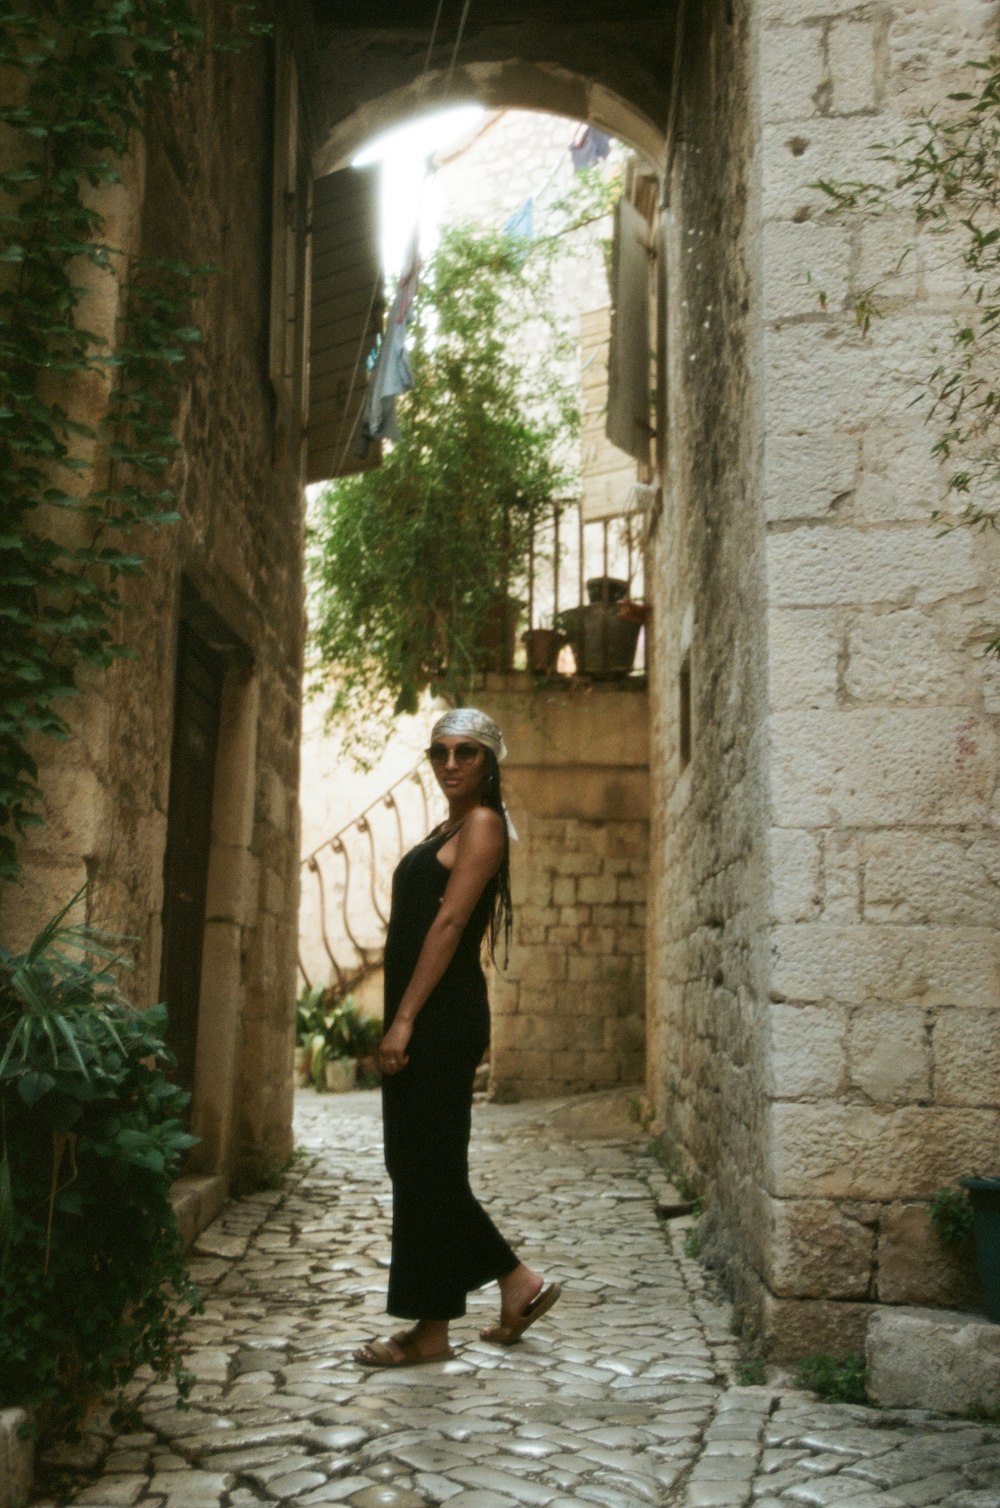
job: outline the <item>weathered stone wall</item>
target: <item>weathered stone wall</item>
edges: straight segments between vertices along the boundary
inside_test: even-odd
[[[634,683],[537,687],[526,677],[488,677],[481,703],[502,726],[510,753],[502,768],[506,800],[519,836],[511,855],[515,926],[508,967],[495,969],[491,976],[492,1032],[491,1080],[499,1091],[538,1096],[641,1083],[644,1069],[645,916],[648,851],[648,720],[645,687]]]
[[[138,655],[92,681],[74,714],[79,737],[65,749],[48,751],[43,777],[48,823],[24,845],[25,885],[5,896],[5,933],[25,937],[89,876],[94,921],[137,939],[129,993],[141,1005],[157,996],[175,669],[182,578],[245,652],[227,673],[216,776],[193,1128],[204,1138],[193,1163],[243,1179],[281,1162],[290,1152],[290,1069],[298,873],[296,801],[302,628],[300,495],[297,452],[284,463],[267,369],[271,217],[272,72],[264,44],[237,54],[205,46],[173,97],[153,104],[134,190],[119,223],[133,226],[131,246],[145,254],[214,265],[196,314],[205,339],[192,349],[177,395],[177,432],[183,446],[170,478],[178,491],[181,522],[136,542],[148,561],[144,576],[129,586],[124,634]],[[205,0],[201,8],[213,41],[225,7]]]
[[[654,770],[665,752],[665,782],[653,782],[651,894],[650,1097],[680,1163],[704,1179],[711,1207],[706,1244],[744,1302],[746,1319],[776,1354],[857,1347],[872,1301],[954,1303],[974,1297],[970,1270],[940,1247],[926,1216],[930,1192],[998,1159],[996,1084],[1000,1058],[996,918],[996,672],[975,655],[997,613],[997,542],[963,532],[936,539],[929,515],[945,498],[922,413],[909,403],[956,311],[962,272],[943,263],[940,242],[921,244],[895,272],[909,227],[837,215],[815,181],[880,173],[869,147],[956,86],[955,66],[993,36],[995,7],[762,3],[752,7],[708,8],[688,51],[666,234],[668,291],[665,506],[656,541],[652,700]],[[886,277],[886,316],[864,343],[854,328],[847,288]],[[685,656],[691,684],[691,763],[681,761],[679,701]]]
[[[655,608],[650,677],[652,763],[649,976],[649,1093],[656,1120],[677,1163],[705,1191],[721,1230],[736,1232],[740,1261],[760,1267],[765,1251],[760,1190],[765,1168],[765,1051],[768,1002],[766,833],[767,791],[766,752],[767,640],[758,450],[761,420],[757,368],[758,279],[752,38],[749,5],[690,7],[676,150],[668,180],[669,208],[662,225],[667,317],[659,426],[664,484],[663,512],[654,532],[650,573]],[[681,704],[690,686],[690,749],[683,748]]]
[[[996,907],[1000,854],[996,834],[998,677],[977,654],[999,614],[997,542],[962,531],[937,538],[929,514],[945,504],[944,477],[931,455],[933,434],[912,402],[915,380],[932,369],[957,311],[964,276],[939,240],[924,237],[897,268],[913,224],[833,213],[815,180],[880,175],[870,144],[900,136],[920,106],[943,105],[965,59],[995,46],[996,6],[934,0],[918,5],[787,4],[760,4],[763,434],[770,648],[772,1006],[768,1037],[769,1150],[760,1223],[767,1232],[765,1324],[786,1350],[856,1342],[867,1313],[861,1301],[950,1303],[970,1298],[969,1274],[950,1261],[928,1225],[926,1201],[933,1189],[997,1162],[1000,1146],[996,1109],[1000,1051]],[[879,281],[885,313],[862,343],[846,303],[849,277],[859,286]]]

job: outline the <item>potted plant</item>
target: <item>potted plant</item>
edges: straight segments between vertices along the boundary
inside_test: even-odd
[[[611,679],[625,677],[632,669],[640,631],[648,614],[647,604],[627,597],[628,584],[601,578],[587,582],[592,599],[586,604],[565,610],[556,617],[557,626],[573,648],[578,673]]]
[[[623,579],[605,576],[586,579],[586,587],[589,603],[613,604],[623,601],[628,597],[630,582]]]
[[[305,1087],[311,1081],[311,1062],[313,1038],[322,1030],[324,987],[320,985],[308,987],[299,998],[296,1009],[295,1040],[293,1063],[294,1076],[297,1087]]]
[[[559,652],[568,641],[566,635],[550,622],[526,630],[522,635],[522,642],[525,648],[527,657],[527,668],[534,674],[550,674],[555,671]]]
[[[512,669],[517,639],[517,629],[526,605],[524,601],[505,592],[498,592],[488,604],[480,630],[477,646],[477,663],[480,670],[504,673]]]
[[[344,1092],[356,1086],[361,1062],[365,1061],[369,1073],[374,1068],[372,1057],[382,1035],[381,1019],[363,1017],[352,996],[348,995],[338,1002],[328,1006],[324,1014],[322,1032],[314,1041],[313,1078],[319,1088],[320,1073],[324,1088],[334,1092]]]

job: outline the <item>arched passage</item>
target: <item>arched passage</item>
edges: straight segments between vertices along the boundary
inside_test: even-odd
[[[509,962],[493,977],[492,1085],[499,1094],[538,1097],[625,1086],[634,1094],[644,1079],[645,1002],[643,909],[648,861],[648,700],[641,679],[536,679],[524,670],[509,677],[490,674],[474,697],[508,729],[507,800],[519,834],[514,873],[515,927]],[[624,517],[647,470],[603,441],[607,396],[594,388],[595,357],[606,363],[608,280],[604,254],[596,241],[567,253],[549,288],[549,311],[576,344],[585,330],[587,344],[566,376],[576,389],[588,372],[590,480],[565,496],[560,514],[561,568],[554,570],[543,536],[537,537],[537,572],[517,586],[526,625],[538,627],[555,610],[586,602],[585,578],[600,574],[630,578],[633,595],[642,595],[641,512]],[[575,181],[570,145],[577,123],[548,113],[503,110],[488,114],[482,126],[438,170],[439,192],[457,219],[476,217],[499,227],[530,198],[536,234],[545,242]],[[359,284],[353,260],[341,279],[334,268],[334,245],[345,244],[352,259],[359,240],[329,216],[330,201],[339,190],[347,204],[358,175],[346,170],[315,186],[314,265],[321,268],[312,319],[311,464],[331,455],[354,468],[353,455],[330,445],[326,435],[343,426],[343,402],[331,401],[331,367],[341,354],[346,371],[358,349],[335,344],[345,325],[337,315]],[[382,789],[368,782],[362,800],[348,768],[341,780],[329,745],[311,723],[303,747],[304,852],[320,848],[331,895],[346,876],[326,840]],[[318,869],[303,869],[304,951],[315,952],[318,936]],[[378,924],[355,883],[349,907],[357,924],[377,942]],[[652,331],[646,310],[639,379],[648,424],[648,360]],[[416,755],[408,749],[386,762],[385,786],[409,767]],[[349,937],[342,936],[339,963],[365,967]],[[627,633],[612,610],[591,628]],[[657,187],[650,171],[633,189],[655,200]],[[580,233],[584,239],[610,235],[611,218]],[[646,306],[653,271],[638,252]],[[514,345],[513,351],[536,365],[539,353]],[[331,785],[336,792],[338,821],[329,818]],[[411,96],[404,90],[391,103],[404,110]],[[448,504],[443,505],[439,528],[449,529]],[[380,121],[396,119],[376,101]],[[472,199],[455,198],[459,181]],[[624,174],[624,153],[616,147],[615,158]],[[582,543],[589,565],[576,563]],[[596,641],[592,658],[610,646]],[[602,616],[600,604],[585,613]]]
[[[359,103],[350,115],[332,125],[313,156],[317,177],[345,166],[367,139],[419,114],[447,103],[472,101],[491,109],[532,110],[592,123],[626,143],[657,170],[663,158],[664,144],[663,129],[625,98],[567,70],[544,64],[490,62],[462,68],[449,78],[447,73],[425,73],[408,83]]]
[[[962,86],[956,58],[991,46],[993,8],[942,0],[927,17],[907,5],[811,8],[775,0],[632,3],[472,3],[453,79],[454,93],[595,120],[634,144],[663,173],[657,232],[666,271],[657,384],[657,480],[663,496],[649,523],[655,616],[651,685],[652,851],[649,892],[649,1093],[658,1126],[712,1202],[712,1243],[769,1343],[788,1352],[857,1347],[872,1302],[966,1298],[953,1267],[911,1260],[930,1248],[925,1203],[935,1187],[995,1162],[996,941],[991,883],[992,854],[996,696],[969,658],[991,593],[984,547],[964,534],[929,540],[924,507],[942,504],[940,474],[911,460],[926,447],[900,373],[956,295],[938,273],[904,286],[871,356],[857,352],[836,297],[817,307],[813,267],[826,294],[882,246],[830,214],[817,180],[852,175],[872,139],[899,135],[912,106]],[[81,701],[73,753],[53,768],[48,828],[26,840],[26,884],[5,910],[7,930],[23,932],[91,873],[103,882],[100,920],[139,939],[136,998],[157,995],[178,640],[183,622],[232,652],[222,689],[208,864],[195,1108],[205,1175],[254,1179],[290,1151],[290,1023],[294,1004],[297,859],[295,806],[302,648],[300,500],[306,217],[287,185],[342,163],[359,138],[412,106],[421,76],[446,77],[463,7],[448,4],[434,49],[410,2],[379,5],[292,0],[277,11],[278,37],[296,60],[297,150],[276,155],[271,43],[238,56],[208,49],[171,96],[152,105],[145,154],[114,193],[121,238],[136,250],[222,266],[201,300],[204,343],[192,353],[178,401],[180,526],[150,543],[132,638],[141,654]],[[902,681],[885,669],[917,634],[923,675]],[[221,25],[222,1],[204,0],[204,14]]]
[[[656,426],[652,479],[658,495],[647,529],[654,619],[650,685],[651,853],[646,897],[648,1093],[657,1124],[668,1134],[680,1165],[710,1186],[725,1242],[734,1230],[743,1272],[767,1267],[760,1204],[766,1146],[767,920],[766,625],[759,442],[756,130],[751,9],[721,3],[660,9],[629,5],[612,23],[594,7],[547,7],[542,18],[518,8],[472,9],[451,80],[453,98],[548,110],[603,125],[641,151],[659,175],[661,192],[649,239],[660,269]],[[371,29],[362,14],[319,6],[314,77],[320,92],[317,162],[335,168],[369,134],[433,97],[436,84],[448,76],[459,17],[457,7],[425,74],[427,39],[391,10]],[[596,925],[590,966],[614,948]],[[562,958],[541,953],[537,968],[558,974]],[[566,1052],[588,1050],[581,1037]]]

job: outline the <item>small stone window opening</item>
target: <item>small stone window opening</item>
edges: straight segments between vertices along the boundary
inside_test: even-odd
[[[682,661],[679,672],[678,689],[679,754],[681,771],[687,768],[691,760],[692,744],[691,675],[691,658],[689,649]]]

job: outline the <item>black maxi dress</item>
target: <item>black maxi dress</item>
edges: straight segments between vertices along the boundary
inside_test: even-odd
[[[467,1293],[514,1270],[519,1260],[474,1197],[469,1185],[468,1159],[474,1074],[489,1042],[489,1008],[479,953],[495,895],[495,880],[487,886],[461,936],[456,953],[415,1019],[406,1067],[382,1083],[385,1163],[393,1185],[392,1247],[387,1304],[388,1313],[406,1319],[449,1320],[465,1315]],[[436,855],[453,830],[426,839],[403,857],[393,877],[391,910],[385,952],[385,1027],[390,1027],[440,904],[450,873]]]

